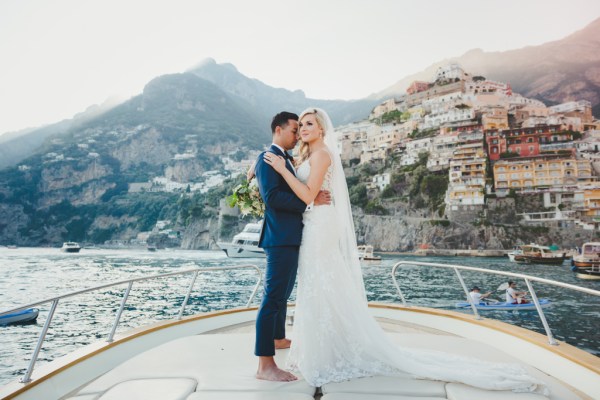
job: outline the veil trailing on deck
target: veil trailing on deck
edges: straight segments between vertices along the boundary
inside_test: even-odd
[[[287,363],[291,369],[299,371],[310,385],[316,386],[366,376],[396,374],[401,371],[412,376],[449,382],[459,382],[484,389],[525,391],[546,390],[544,384],[528,374],[521,365],[514,363],[495,363],[454,353],[407,346],[397,345],[382,329],[369,311],[359,257],[348,189],[332,123],[326,112],[320,109],[311,108],[303,112],[300,119],[306,114],[315,114],[320,126],[324,131],[324,142],[330,154],[332,163],[324,179],[324,188],[331,190],[333,207],[317,207],[304,215],[304,230],[299,259],[299,269],[294,336]],[[305,161],[298,168],[298,176],[310,174],[310,163]]]
[[[356,285],[356,293],[360,293],[366,302],[367,300],[359,257],[350,201],[349,196],[348,188],[337,144],[337,139],[332,122],[327,113],[323,109],[316,108],[316,109],[325,122],[324,132],[325,130],[324,142],[328,148],[332,161],[332,165],[331,194],[333,199],[334,209],[336,214],[337,232],[339,235],[339,248],[345,264]]]

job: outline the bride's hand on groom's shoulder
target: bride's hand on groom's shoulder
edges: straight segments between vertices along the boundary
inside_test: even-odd
[[[264,159],[267,164],[272,166],[275,171],[281,174],[282,172],[286,170],[286,163],[285,158],[284,158],[273,153],[267,152],[264,155]]]

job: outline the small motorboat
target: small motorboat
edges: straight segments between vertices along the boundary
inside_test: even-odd
[[[31,308],[13,313],[0,316],[0,325],[18,324],[29,323],[35,321],[39,313],[39,309],[35,308]]]
[[[497,310],[501,311],[518,310],[536,310],[535,303],[531,302],[519,304],[515,304],[511,303],[495,301],[483,302],[483,301],[478,304],[474,306],[479,310]],[[455,308],[470,308],[471,306],[469,302],[465,301],[456,303]],[[540,306],[543,308],[547,307],[551,305],[551,301],[548,299],[539,299]]]
[[[521,254],[513,253],[513,257],[509,256],[510,260],[518,263],[522,263],[559,265],[563,264],[565,257],[565,253],[554,252],[550,247],[533,244],[521,246]]]
[[[372,245],[361,245],[357,247],[359,255],[359,260],[366,261],[381,261],[381,257],[379,256],[375,256],[374,254],[374,250]]]
[[[81,250],[81,246],[76,242],[64,242],[62,248],[61,246],[61,251],[69,253],[77,253]]]
[[[587,242],[582,245],[580,252],[572,258],[572,264],[579,269],[577,270],[591,268],[600,266],[600,242]]]

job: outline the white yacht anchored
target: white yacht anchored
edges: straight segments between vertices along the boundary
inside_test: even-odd
[[[50,304],[50,309],[28,368],[21,379],[0,388],[0,399],[116,400],[120,399],[171,400],[221,400],[225,399],[248,400],[389,400],[393,399],[436,400],[543,400],[597,399],[600,393],[600,358],[554,339],[541,307],[537,311],[546,331],[546,335],[490,319],[481,319],[473,306],[474,315],[445,310],[407,305],[395,275],[404,267],[448,268],[455,271],[466,298],[470,298],[460,271],[492,274],[525,280],[533,300],[537,304],[533,283],[558,286],[565,290],[573,290],[593,296],[600,296],[600,291],[521,274],[454,265],[400,261],[393,267],[392,278],[403,304],[372,303],[369,308],[382,327],[399,345],[438,350],[498,362],[520,362],[532,375],[546,382],[550,395],[482,390],[458,383],[417,379],[401,374],[394,376],[377,376],[324,385],[318,389],[309,385],[301,378],[294,382],[273,382],[254,379],[257,361],[253,354],[254,328],[257,308],[249,306],[261,283],[261,270],[253,265],[211,268],[199,268],[125,280],[75,292],[5,311],[1,315],[29,307]],[[66,298],[118,286],[127,286],[116,314],[115,322],[105,341],[96,342],[34,369],[38,356],[54,314],[59,312],[58,302]],[[175,276],[191,275],[191,280],[177,318],[151,324],[129,331],[115,334],[133,284],[147,287],[148,280],[163,280]],[[257,273],[257,281],[246,307],[184,316],[186,306],[198,275],[232,269],[250,269]],[[288,350],[277,350],[276,360],[280,366],[284,364]]]
[[[229,258],[245,258],[266,257],[263,249],[258,247],[262,226],[262,220],[257,223],[249,223],[244,227],[243,231],[235,235],[231,243],[222,242],[216,243],[226,254]]]
[[[77,253],[81,250],[81,246],[76,242],[64,242],[61,248],[61,251],[71,253]]]

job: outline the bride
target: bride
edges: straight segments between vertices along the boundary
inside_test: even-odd
[[[311,108],[302,113],[299,119],[301,142],[296,178],[285,166],[285,158],[266,152],[265,159],[286,181],[297,196],[307,204],[312,202],[320,190],[329,190],[332,195],[332,204],[315,208],[303,216],[304,229],[300,249],[294,331],[294,336],[287,362],[289,368],[300,373],[310,385],[316,386],[361,377],[380,375],[392,375],[401,371],[418,377],[451,382],[459,382],[489,390],[532,391],[543,384],[527,374],[526,370],[518,364],[496,363],[436,351],[400,347],[393,343],[369,313],[359,260],[347,186],[340,158],[337,153],[332,123],[324,110]]]

